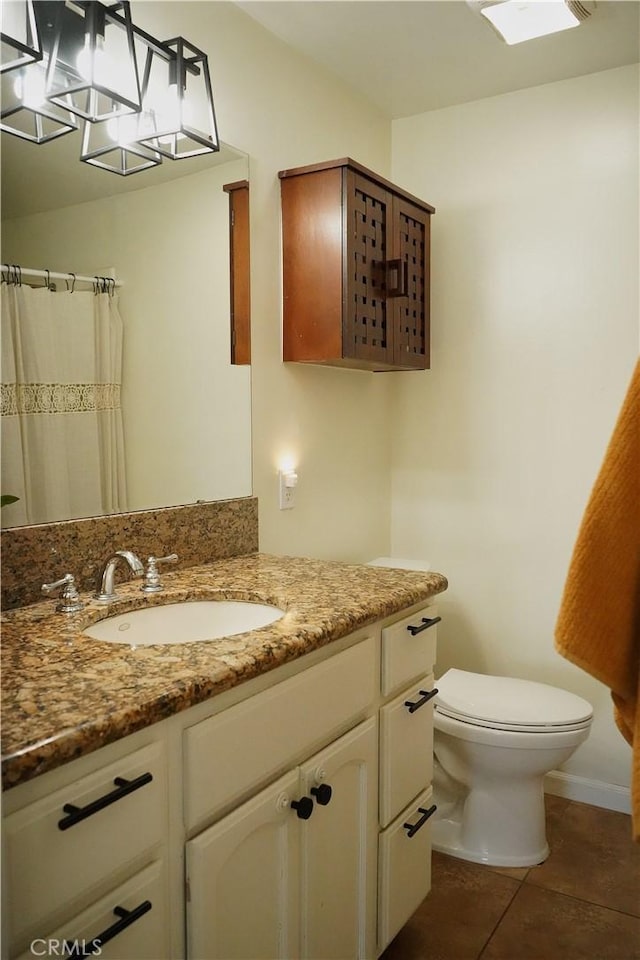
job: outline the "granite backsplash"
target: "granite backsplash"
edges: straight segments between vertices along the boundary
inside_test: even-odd
[[[258,551],[258,500],[250,497],[77,520],[9,528],[1,532],[2,565],[1,606],[6,610],[42,601],[41,584],[59,579],[67,573],[73,574],[80,592],[94,589],[100,567],[109,554],[119,549],[131,549],[144,561],[150,554],[159,557],[177,552],[179,559],[169,570],[184,569],[217,560],[254,553]]]

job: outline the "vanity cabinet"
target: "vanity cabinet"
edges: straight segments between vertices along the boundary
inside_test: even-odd
[[[11,956],[20,955],[33,939],[64,941],[105,939],[103,955],[123,960],[162,956],[168,952],[168,919],[166,761],[163,743],[153,743],[135,750],[84,775],[63,779],[63,784],[3,818],[3,883],[8,899],[5,909],[5,940],[12,944]],[[141,942],[148,945],[140,954]]]
[[[430,314],[430,221],[434,208],[348,158],[279,172],[281,183],[283,257],[283,359],[383,371],[429,368]]]
[[[428,893],[430,882],[433,673],[437,616],[433,604],[420,604],[368,627],[9,791],[4,800],[3,908],[5,919],[2,958],[25,960],[38,954],[29,946],[35,941],[91,941],[107,932],[101,955],[110,960],[276,960],[339,960],[374,960]]]
[[[187,843],[186,871],[188,888],[187,919],[188,956],[194,960],[246,960],[360,958],[371,957],[375,939],[375,869],[377,834],[376,825],[377,737],[375,719],[369,719]]]
[[[435,605],[429,605],[384,627],[381,637],[380,775],[378,874],[378,949],[381,953],[429,893],[431,885],[431,841],[430,820],[436,808],[432,801],[433,747],[433,702],[436,692],[433,675],[436,653],[436,635],[439,618]]]

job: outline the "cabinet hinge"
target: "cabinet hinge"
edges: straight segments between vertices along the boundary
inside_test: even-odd
[[[235,210],[230,211],[230,222],[232,227],[235,226]]]

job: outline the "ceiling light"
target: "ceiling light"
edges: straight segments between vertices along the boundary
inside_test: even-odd
[[[169,59],[164,52],[148,48],[142,91],[142,106],[139,142],[172,159],[196,156],[219,148],[213,104],[211,85],[206,55],[179,36],[162,44],[173,53]]]
[[[46,81],[46,72],[42,63],[36,63],[27,67],[2,75],[0,99],[2,106],[0,117],[0,129],[17,137],[36,143],[44,143],[77,129],[77,120],[72,114],[47,100],[45,95]]]
[[[499,35],[510,45],[573,28],[589,17],[591,13],[586,4],[577,0],[467,0],[470,6],[488,20]]]
[[[0,6],[0,72],[5,72],[35,61],[42,60],[42,48],[35,16],[33,0],[5,0]]]
[[[125,116],[92,123],[85,121],[80,159],[84,162],[119,175],[125,176],[157,166],[163,162],[160,154],[132,140],[132,125],[135,126],[135,117]]]
[[[129,1],[123,0],[107,6],[103,3],[67,0],[57,3],[54,39],[47,72],[47,98],[52,102],[87,120],[94,122],[141,110],[140,90]]]
[[[181,37],[161,42],[132,23],[129,0],[0,0],[2,52],[0,130],[40,144],[77,129],[77,116],[85,120],[80,160],[123,176],[160,164],[162,156],[178,160],[220,150],[207,55]],[[135,47],[147,63],[141,91]]]

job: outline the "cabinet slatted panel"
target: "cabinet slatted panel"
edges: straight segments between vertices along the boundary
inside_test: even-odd
[[[399,256],[408,263],[407,278],[407,296],[398,299],[397,306],[399,313],[399,321],[396,329],[395,346],[395,357],[398,362],[408,355],[424,357],[426,350],[425,338],[426,320],[424,308],[425,298],[425,251],[427,247],[426,226],[423,218],[418,219],[405,210],[401,210],[399,218],[400,224],[400,245]]]
[[[386,257],[387,216],[390,212],[386,203],[373,195],[366,188],[366,181],[361,178],[356,187],[351,207],[352,228],[351,285],[353,312],[353,324],[349,352],[356,356],[386,359],[388,345],[387,305],[385,297],[384,272],[381,266]]]

